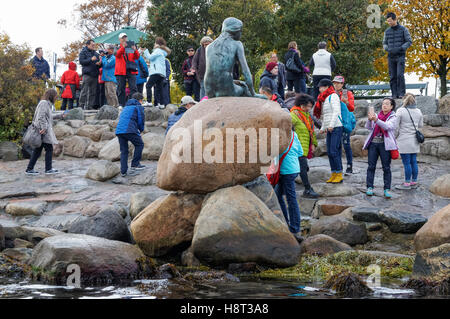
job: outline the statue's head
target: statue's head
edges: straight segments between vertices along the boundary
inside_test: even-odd
[[[242,33],[243,26],[243,22],[236,18],[230,17],[226,19],[225,19],[223,23],[222,30],[223,33],[226,32],[230,34],[234,40],[240,40]]]

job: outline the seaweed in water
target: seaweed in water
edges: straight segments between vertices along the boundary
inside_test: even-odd
[[[401,286],[404,288],[412,289],[422,296],[450,296],[450,277],[448,277],[440,281],[436,280],[433,280],[425,278],[414,278],[409,280]]]
[[[325,283],[325,288],[335,290],[337,296],[345,298],[357,298],[364,297],[370,294],[372,291],[361,278],[357,275],[353,273],[347,272],[342,272],[333,276]]]

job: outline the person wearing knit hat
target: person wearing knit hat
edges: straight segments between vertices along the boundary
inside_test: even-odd
[[[274,62],[269,62],[266,66],[266,68],[264,72],[261,77],[260,86],[260,88],[266,87],[270,88],[273,92],[277,92],[278,86],[277,77],[278,79],[278,64]]]

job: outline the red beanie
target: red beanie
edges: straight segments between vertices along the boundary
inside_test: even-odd
[[[278,63],[274,62],[269,62],[266,66],[266,70],[270,72],[276,67],[278,66]]]

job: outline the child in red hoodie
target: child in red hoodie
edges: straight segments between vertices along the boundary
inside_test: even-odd
[[[63,100],[61,110],[65,111],[66,109],[67,103],[69,103],[69,110],[73,108],[74,101],[76,97],[76,90],[80,88],[80,78],[77,72],[76,73],[77,67],[74,62],[69,62],[69,69],[63,75],[61,79],[61,83],[65,87],[62,96]]]

